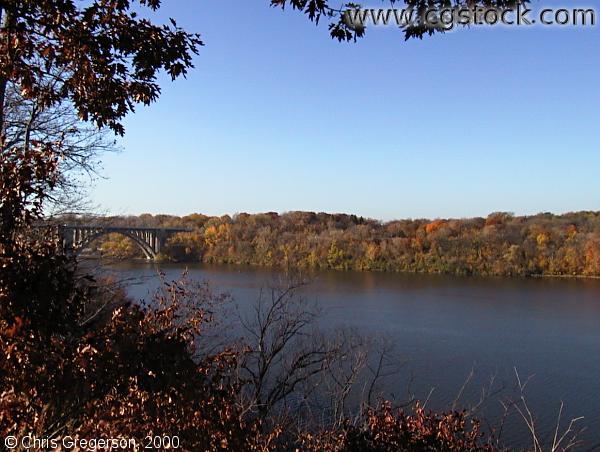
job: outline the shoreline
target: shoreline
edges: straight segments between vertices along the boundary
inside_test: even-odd
[[[596,275],[550,275],[538,274],[534,274],[529,276],[531,278],[548,278],[571,279],[589,279],[600,280],[600,276]]]
[[[594,280],[600,280],[600,275],[554,275],[550,274],[510,275],[504,275],[460,274],[419,271],[389,271],[385,270],[335,269],[334,268],[318,269],[294,268],[294,270],[325,271],[331,271],[343,273],[348,271],[363,273],[380,273],[395,274],[418,275],[437,275],[461,277],[472,278],[486,278],[511,279],[559,279]],[[105,258],[98,256],[85,256],[82,260],[92,260],[107,261],[108,264],[121,263],[138,263],[161,264],[180,265],[184,266],[189,265],[221,265],[238,267],[267,269],[276,270],[285,270],[285,266],[267,266],[248,264],[243,264],[224,262],[205,262],[199,261],[189,262],[165,260],[149,260],[145,258],[117,258],[113,257]]]

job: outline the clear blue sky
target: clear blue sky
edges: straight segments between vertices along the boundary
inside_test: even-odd
[[[126,136],[120,144],[124,152],[104,157],[104,180],[97,182],[92,198],[103,209],[114,214],[165,213],[180,215],[195,212],[220,215],[225,213],[303,210],[352,213],[385,220],[396,218],[484,216],[493,211],[510,211],[520,214],[600,209],[600,92],[598,88],[600,25],[593,28],[499,28],[461,31],[408,42],[395,29],[371,29],[366,38],[353,45],[331,41],[325,23],[317,28],[299,13],[269,8],[268,0],[204,1],[165,0],[161,16],[172,16],[188,30],[200,32],[205,42],[186,81],[164,82],[161,100],[149,108],[140,108],[126,119]],[[587,6],[568,1],[565,6]]]

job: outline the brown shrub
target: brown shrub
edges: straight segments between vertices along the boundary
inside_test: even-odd
[[[475,420],[467,421],[464,412],[435,413],[427,411],[417,403],[412,414],[408,414],[401,410],[394,410],[389,402],[383,402],[378,409],[369,409],[358,423],[347,422],[339,429],[327,431],[316,435],[306,434],[301,436],[300,441],[304,449],[310,451],[369,452],[414,451],[493,451],[492,446],[482,443],[479,423]]]

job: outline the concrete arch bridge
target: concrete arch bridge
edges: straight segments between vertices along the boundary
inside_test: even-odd
[[[95,225],[72,225],[64,224],[58,226],[58,233],[63,245],[65,251],[78,253],[98,238],[104,235],[115,233],[123,235],[131,239],[142,251],[147,259],[155,259],[164,246],[168,238],[174,234],[181,232],[190,232],[190,229],[168,228],[155,228],[119,227]]]

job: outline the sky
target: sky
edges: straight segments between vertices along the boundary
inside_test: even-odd
[[[165,0],[157,21],[173,16],[184,29],[201,33],[204,43],[186,80],[161,78],[162,97],[150,107],[141,107],[125,119],[126,136],[118,141],[121,152],[103,156],[103,179],[97,180],[91,192],[98,209],[111,214],[163,213],[181,215],[197,212],[212,215],[298,210],[352,213],[378,219],[472,217],[502,211],[524,214],[600,209],[600,91],[598,87],[600,26],[584,28],[530,27],[499,27],[462,30],[405,42],[401,31],[390,27],[368,30],[367,37],[351,44],[330,40],[326,24],[316,26],[297,12],[270,8],[268,0],[199,1]],[[556,6],[562,3],[534,0],[534,5]],[[569,0],[564,6],[590,6]]]

